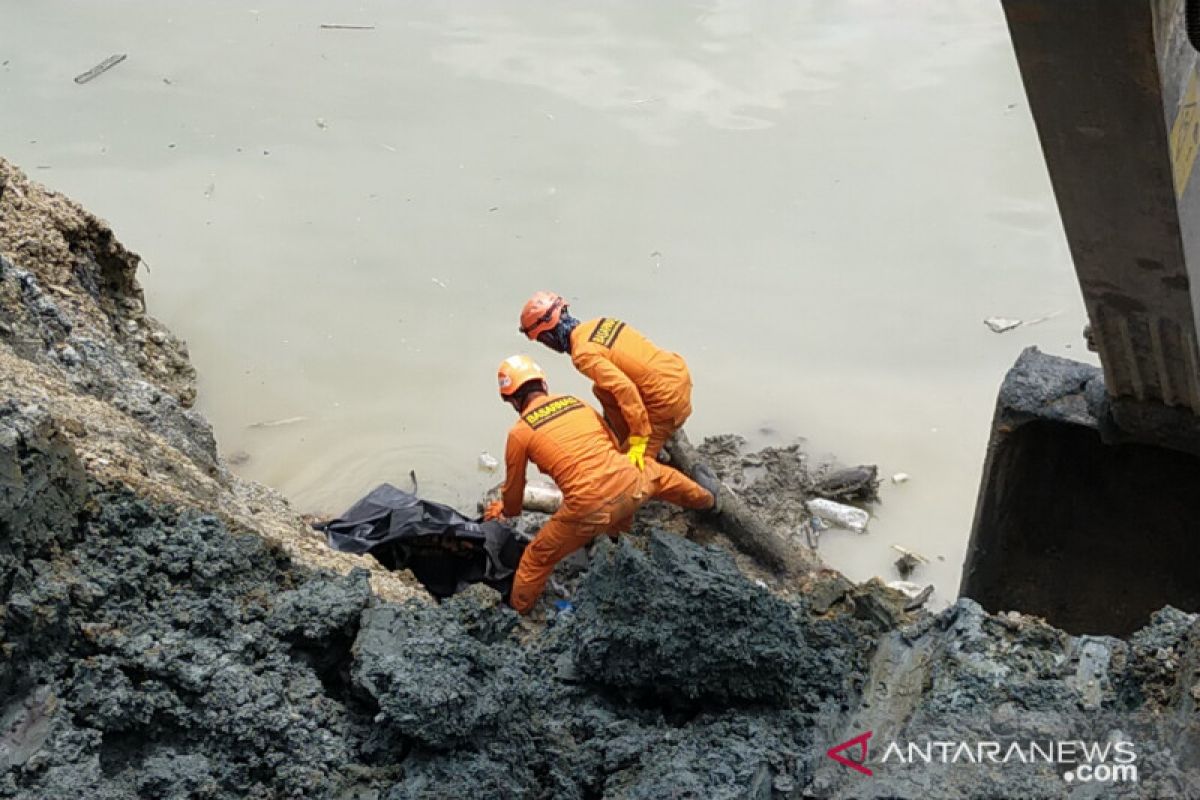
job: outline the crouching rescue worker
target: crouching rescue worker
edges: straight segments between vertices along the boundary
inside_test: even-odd
[[[605,418],[630,462],[641,468],[646,458],[654,459],[670,436],[683,425],[692,412],[691,397],[692,381],[685,361],[679,354],[658,348],[639,332],[623,321],[608,317],[581,322],[570,315],[565,299],[558,294],[542,291],[533,295],[523,306],[519,329],[531,340],[536,340],[556,351],[569,354],[575,367],[593,381],[593,391],[603,408]]]
[[[679,472],[649,460],[641,471],[616,449],[612,436],[595,410],[574,396],[549,394],[543,370],[529,358],[518,354],[502,362],[497,373],[501,398],[516,410],[520,418],[509,431],[506,448],[506,476],[501,500],[494,501],[486,510],[483,518],[516,517],[522,511],[527,461],[532,461],[541,471],[551,477],[564,496],[561,506],[525,549],[516,572],[510,598],[511,606],[523,615],[531,610],[558,562],[602,533],[614,534],[629,530],[635,512],[647,499],[658,498],[686,508],[706,510],[715,508],[717,484],[707,489]]]

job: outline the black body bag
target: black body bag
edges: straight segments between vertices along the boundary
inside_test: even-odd
[[[335,550],[357,554],[369,553],[390,570],[410,569],[431,594],[439,599],[448,597],[474,583],[484,583],[508,597],[514,574],[528,540],[526,536],[499,522],[481,522],[469,519],[451,507],[427,501],[384,482],[338,517],[319,526],[326,535],[329,546]]]

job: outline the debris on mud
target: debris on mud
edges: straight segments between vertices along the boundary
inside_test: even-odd
[[[800,443],[769,447],[753,453],[746,452],[744,438],[732,435],[708,437],[697,449],[707,462],[711,464],[722,481],[726,483],[771,527],[799,534],[810,522],[813,515],[808,506],[810,500],[823,499],[845,505],[849,502],[871,503],[878,500],[878,468],[872,464],[846,468],[812,462]]]
[[[816,517],[832,526],[844,528],[860,534],[865,533],[870,517],[866,511],[821,497],[817,497],[806,502],[806,508]]]
[[[878,489],[879,485],[878,468],[874,465],[861,465],[853,467],[834,470],[823,475],[816,479],[812,492],[820,497],[844,503],[851,501],[872,502],[878,500]]]

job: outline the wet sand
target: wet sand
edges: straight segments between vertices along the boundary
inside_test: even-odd
[[[555,389],[588,392],[565,358],[525,342],[516,331],[519,305],[536,288],[568,294],[580,316],[620,315],[690,360],[696,384],[691,436],[739,431],[757,445],[805,437],[813,451],[912,475],[906,485],[887,485],[869,536],[828,531],[822,554],[854,578],[891,574],[892,542],[944,559],[916,572],[946,599],[957,586],[996,388],[1023,346],[1087,359],[1079,333],[1085,316],[998,4],[857,2],[556,5],[543,2],[186,4],[181,2],[86,4],[0,0],[0,152],[106,218],[150,266],[141,275],[156,315],[188,341],[201,378],[200,401],[226,453],[248,453],[240,472],[284,490],[302,510],[337,511],[383,479],[404,485],[412,468],[431,497],[465,505],[498,478],[475,467],[481,449],[500,457],[512,413],[495,399],[494,366],[511,352],[532,352],[548,370]],[[982,326],[985,316],[1033,318],[1060,311],[1046,323],[997,335]],[[128,60],[81,87],[71,79],[116,52]],[[321,23],[370,24],[374,30],[322,30]],[[297,417],[293,424],[254,428],[253,423]]]

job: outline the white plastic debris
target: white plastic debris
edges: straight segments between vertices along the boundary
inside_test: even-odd
[[[1019,319],[1014,319],[999,317],[990,317],[984,320],[984,324],[991,330],[996,333],[1003,333],[1021,326],[1024,322]]]
[[[903,472],[899,472],[894,474],[891,479],[894,484],[899,484],[907,482],[910,478],[909,474]]]
[[[925,590],[927,586],[908,581],[888,581],[887,586],[900,592],[907,596],[910,600],[918,598]]]
[[[823,498],[815,498],[806,502],[807,510],[817,517],[835,526],[844,528],[859,533],[864,533],[869,520],[869,514],[864,510]]]
[[[557,511],[562,503],[562,492],[550,482],[544,483],[531,481],[526,485],[523,500],[523,506],[525,510],[551,514]]]
[[[478,456],[478,468],[487,472],[494,472],[497,468],[499,464],[498,460],[485,451]]]

